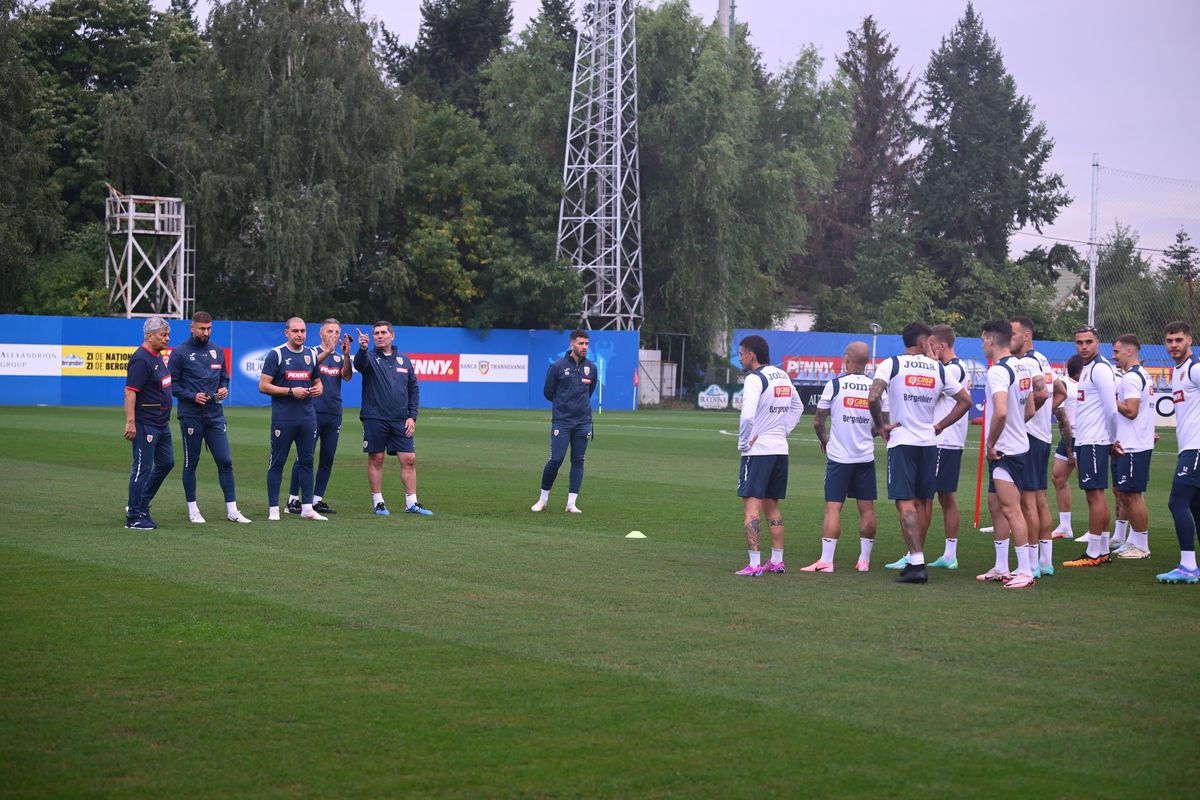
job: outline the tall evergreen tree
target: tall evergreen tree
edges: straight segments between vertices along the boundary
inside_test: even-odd
[[[1187,320],[1196,329],[1198,316],[1197,297],[1197,285],[1200,281],[1200,264],[1197,260],[1197,246],[1190,244],[1190,236],[1182,227],[1176,234],[1175,242],[1165,250],[1163,263],[1165,278],[1169,283],[1182,288],[1186,299]]]
[[[1026,224],[1040,230],[1042,225],[1053,221],[1069,201],[1060,175],[1044,171],[1054,146],[1043,123],[1034,123],[1032,102],[1017,93],[1014,79],[1005,68],[1001,52],[970,3],[964,15],[932,56],[924,77],[923,103],[928,121],[918,128],[924,144],[919,161],[919,177],[914,190],[914,208],[919,226],[919,252],[949,284],[952,296],[958,296],[958,283],[966,278],[973,260],[992,270],[1007,259],[1010,234]]]
[[[501,48],[512,27],[511,0],[422,0],[421,9],[422,22],[416,43],[411,46],[402,44],[396,36],[385,28],[382,33],[382,51],[387,72],[396,83],[416,93],[418,97],[433,102],[446,102],[467,113],[476,114],[480,105],[481,70],[493,53]]]
[[[913,121],[916,85],[908,75],[901,75],[895,63],[897,49],[871,16],[865,17],[857,30],[847,31],[847,50],[838,57],[838,65],[850,91],[852,117],[849,139],[832,186],[808,211],[813,227],[801,274],[806,283],[838,287],[851,284],[855,277],[853,259],[857,242],[879,217],[899,211],[907,199],[908,182],[912,166],[911,147],[915,134]]]

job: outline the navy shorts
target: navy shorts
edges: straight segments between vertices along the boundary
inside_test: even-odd
[[[888,449],[887,481],[889,500],[932,499],[934,492],[937,452],[936,446],[898,445]]]
[[[997,468],[1003,467],[1008,473],[1018,490],[1023,491],[1029,490],[1025,484],[1028,479],[1027,453],[1019,454],[1001,454],[1001,459],[994,461],[988,460],[989,480],[988,494],[992,494],[996,492],[994,474]]]
[[[777,500],[785,498],[786,494],[788,474],[788,456],[784,454],[745,456],[741,457],[738,491],[738,497],[765,498]]]
[[[1177,464],[1172,484],[1177,484],[1200,488],[1200,450],[1193,449],[1180,452],[1178,457]]]
[[[1114,458],[1112,462],[1112,471],[1113,485],[1116,491],[1127,493],[1143,493],[1147,491],[1152,450],[1128,453]]]
[[[1076,445],[1075,450],[1079,486],[1080,490],[1108,489],[1108,481],[1110,445],[1105,444]]]
[[[1045,491],[1048,487],[1048,475],[1051,452],[1051,444],[1033,436],[1028,436],[1029,450],[1026,458],[1027,476],[1024,491]]]
[[[865,501],[877,500],[877,489],[875,465],[873,460],[868,462],[845,464],[828,461],[825,474],[825,501],[844,503],[847,497]]]
[[[963,449],[942,448],[937,448],[935,471],[935,492],[941,494],[957,493]]]
[[[1066,444],[1066,440],[1060,439],[1054,453],[1055,460],[1069,461],[1070,457],[1067,451]]]
[[[374,419],[362,419],[363,429],[363,453],[370,453],[386,452],[389,456],[399,453],[415,453],[413,438],[405,435],[405,426],[403,422]]]

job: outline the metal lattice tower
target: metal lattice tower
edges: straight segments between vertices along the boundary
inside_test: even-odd
[[[194,303],[194,249],[191,244],[192,226],[186,224],[185,203],[179,198],[133,195],[124,195],[110,186],[106,203],[106,251],[105,280],[110,292],[110,305],[128,318],[158,316],[181,319],[190,317]]]
[[[634,0],[585,0],[578,34],[573,75],[558,231],[558,256],[580,272],[585,287],[581,315],[584,328],[638,330],[643,317],[643,296],[637,119],[637,80]]]

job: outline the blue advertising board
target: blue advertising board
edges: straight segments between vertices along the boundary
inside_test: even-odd
[[[123,401],[125,367],[130,353],[143,341],[142,319],[0,315],[0,405],[120,405]],[[569,349],[569,332],[542,330],[471,330],[459,328],[395,327],[395,347],[412,357],[421,385],[421,407],[460,408],[549,408],[542,394],[546,367]],[[227,403],[232,406],[266,406],[270,399],[258,392],[259,375],[267,351],[285,342],[282,322],[214,322],[210,342],[225,351],[230,367],[230,393]],[[625,410],[636,408],[635,380],[638,354],[638,333],[627,331],[590,331],[590,357],[597,362],[601,378],[592,405]],[[358,377],[342,385],[344,405],[353,409],[361,405],[361,391]],[[357,330],[371,335],[371,323],[346,323],[341,330],[353,336],[352,354],[358,350]],[[172,320],[171,343],[176,344],[190,337],[188,321]],[[319,323],[309,323],[307,345],[319,345]]]

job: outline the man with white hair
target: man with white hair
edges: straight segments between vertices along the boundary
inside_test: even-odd
[[[172,405],[171,376],[162,355],[170,340],[170,327],[161,317],[152,317],[143,324],[144,342],[129,358],[124,396],[125,423],[124,438],[133,444],[133,461],[129,483],[126,529],[153,530],[158,526],[150,515],[150,505],[162,483],[175,464],[169,422]]]

